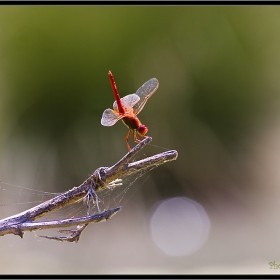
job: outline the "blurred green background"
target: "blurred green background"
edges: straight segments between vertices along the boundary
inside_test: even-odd
[[[0,238],[3,255],[0,273],[233,273],[276,273],[267,263],[274,261],[280,263],[278,214],[280,210],[278,201],[280,178],[279,172],[280,162],[280,94],[280,7],[250,6],[245,7],[223,6],[17,6],[0,6],[0,180],[41,190],[62,192],[80,184],[98,167],[112,165],[127,152],[124,139],[128,129],[120,122],[112,127],[102,127],[100,122],[103,111],[112,107],[114,99],[108,77],[109,69],[113,72],[121,96],[133,93],[145,82],[154,77],[159,80],[159,87],[138,117],[149,129],[148,135],[153,137],[153,142],[141,156],[151,155],[174,148],[179,154],[177,161],[165,164],[150,172],[148,181],[140,181],[140,186],[127,201],[122,211],[108,222],[88,228],[78,244],[57,243],[27,235],[21,240],[13,235]],[[206,244],[191,255],[176,257],[166,255],[152,243],[148,224],[153,207],[161,200],[176,196],[185,196],[201,204],[209,217],[211,227]]]

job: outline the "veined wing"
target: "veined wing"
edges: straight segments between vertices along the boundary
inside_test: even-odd
[[[138,97],[140,98],[138,103],[134,105],[134,111],[136,115],[140,113],[148,99],[150,98],[157,89],[159,85],[159,83],[157,79],[156,78],[152,78],[141,86],[136,92],[136,95],[140,96]]]
[[[120,99],[126,111],[129,112],[133,111],[132,107],[138,102],[139,102],[140,98],[138,95],[134,94],[130,94]],[[118,111],[117,103],[116,100],[113,104],[113,107],[115,111]]]
[[[104,126],[113,126],[116,122],[124,117],[124,115],[119,114],[115,111],[111,109],[106,109],[103,113],[101,120],[101,124]]]

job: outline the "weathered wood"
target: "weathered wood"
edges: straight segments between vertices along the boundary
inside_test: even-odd
[[[8,234],[14,234],[23,237],[23,233],[26,231],[31,231],[49,228],[54,228],[83,225],[76,230],[73,230],[73,234],[69,237],[54,237],[44,236],[44,237],[61,241],[78,241],[81,233],[88,224],[92,222],[98,222],[109,219],[113,215],[120,211],[122,207],[118,207],[92,216],[89,214],[85,217],[73,219],[51,221],[35,222],[34,221],[48,214],[65,206],[76,202],[86,197],[96,199],[96,203],[98,207],[98,200],[97,193],[107,188],[113,188],[121,184],[115,180],[117,180],[137,172],[146,170],[152,167],[156,167],[162,164],[176,159],[178,155],[177,151],[173,150],[165,152],[131,163],[128,162],[146,145],[153,140],[151,137],[147,137],[140,142],[132,149],[119,161],[111,167],[100,167],[87,179],[79,186],[71,189],[47,201],[18,214],[9,217],[4,219],[0,220],[0,236]]]

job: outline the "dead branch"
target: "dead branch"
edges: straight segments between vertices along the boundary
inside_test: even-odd
[[[156,167],[168,161],[176,160],[178,155],[177,151],[173,150],[165,152],[131,163],[128,162],[146,145],[153,140],[151,137],[146,137],[124,156],[121,160],[111,167],[100,167],[87,179],[79,186],[74,188],[59,195],[54,198],[18,214],[9,217],[4,219],[0,220],[0,236],[8,234],[14,234],[23,237],[24,231],[31,231],[49,228],[53,228],[75,226],[79,226],[74,230],[64,230],[59,232],[67,232],[72,234],[68,237],[56,237],[42,236],[46,238],[62,241],[78,241],[82,232],[89,223],[93,222],[97,223],[108,219],[121,210],[121,207],[114,208],[95,215],[90,215],[88,207],[88,215],[85,217],[65,220],[34,222],[36,220],[67,205],[74,203],[84,198],[94,199],[99,210],[97,193],[107,188],[113,188],[119,185],[122,177],[127,176],[139,171],[145,170],[152,167]]]

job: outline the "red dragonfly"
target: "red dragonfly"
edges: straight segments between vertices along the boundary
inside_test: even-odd
[[[116,101],[113,104],[113,109],[106,109],[103,113],[101,123],[104,126],[113,126],[120,118],[129,129],[128,133],[125,138],[126,144],[130,152],[131,149],[128,143],[128,140],[131,132],[133,132],[133,140],[137,143],[141,142],[137,137],[137,133],[141,136],[145,136],[148,131],[147,126],[143,125],[140,121],[137,116],[140,113],[148,99],[150,98],[157,89],[159,85],[158,79],[153,78],[148,81],[141,86],[134,94],[130,94],[122,98],[120,98],[113,75],[110,70],[108,74],[110,81]]]

